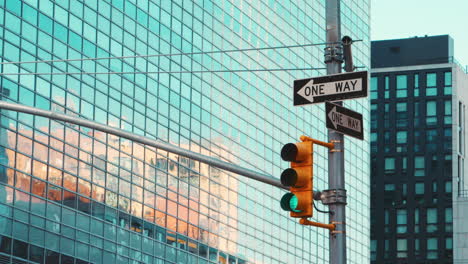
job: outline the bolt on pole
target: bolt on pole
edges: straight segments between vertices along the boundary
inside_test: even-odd
[[[323,202],[329,206],[329,210],[333,212],[330,216],[330,223],[335,225],[335,230],[331,231],[329,245],[329,263],[334,264],[346,264],[346,239],[345,216],[346,194],[344,178],[344,146],[343,135],[334,131],[329,129],[328,132],[328,141],[335,144],[335,149],[329,152],[328,164],[329,178],[328,176],[329,190],[324,190],[326,197]],[[326,42],[329,43],[325,49],[325,61],[327,68],[327,75],[341,73],[343,58],[342,45],[337,43],[341,42],[340,0],[326,0]],[[335,103],[342,105],[341,101]]]

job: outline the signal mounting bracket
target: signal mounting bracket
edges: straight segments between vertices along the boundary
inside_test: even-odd
[[[345,189],[328,189],[330,190],[325,190],[321,191],[321,199],[322,203],[326,205],[333,204],[347,204],[347,200],[346,191]]]

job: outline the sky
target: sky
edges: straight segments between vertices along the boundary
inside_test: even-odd
[[[418,36],[449,35],[454,39],[454,57],[463,65],[468,65],[468,0],[371,0],[371,40],[377,40],[407,38]]]

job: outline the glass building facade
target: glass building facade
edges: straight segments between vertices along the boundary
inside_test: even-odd
[[[0,79],[0,99],[89,119],[225,160],[278,177],[287,164],[280,159],[279,152],[283,144],[295,141],[303,134],[326,141],[323,106],[292,107],[292,84],[295,79],[324,75],[326,70],[262,71],[266,69],[291,68],[323,68],[323,45],[297,48],[242,52],[202,53],[208,51],[232,50],[256,47],[268,47],[325,42],[325,1],[228,1],[102,0],[98,1],[0,0],[1,73],[39,73],[35,75],[3,75]],[[0,110],[0,262],[65,263],[325,263],[328,259],[328,231],[299,225],[280,209],[279,200],[284,192],[280,189],[231,174],[192,160],[97,131],[40,117]],[[364,263],[370,260],[369,199],[369,134],[367,129],[364,141],[347,138],[345,160],[348,197],[347,217],[348,263]],[[367,68],[369,64],[369,0],[347,0],[342,2],[342,33],[363,41],[354,43],[353,51],[355,64]],[[327,187],[327,150],[318,148],[315,152],[315,185],[319,190]],[[363,113],[365,122],[369,124],[368,99],[346,101],[346,106]],[[314,213],[315,221],[328,222],[326,214]],[[96,57],[113,59],[89,60]]]

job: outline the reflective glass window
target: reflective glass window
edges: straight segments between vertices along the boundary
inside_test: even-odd
[[[390,80],[389,76],[385,76],[384,82],[385,80],[384,93],[384,98],[387,99],[390,97]]]
[[[450,72],[445,72],[444,75],[444,85],[447,86],[452,85],[452,73]]]
[[[431,238],[427,239],[427,258],[430,259],[437,259],[438,255],[437,251],[438,247],[438,242],[437,238]]]
[[[414,190],[415,194],[424,194],[424,183],[422,182],[417,182],[419,183],[415,183],[414,186]]]
[[[437,209],[435,208],[429,208],[426,210],[427,216],[426,214],[427,220],[427,232],[433,232],[437,231],[437,222],[438,224],[437,215]]]
[[[451,238],[446,238],[445,241],[446,249],[453,249],[453,239]]]
[[[385,158],[385,172],[389,173],[390,172],[394,172],[395,168],[395,158]]]
[[[423,156],[415,156],[414,160],[415,172],[414,176],[424,176],[425,162],[425,157]]]
[[[407,256],[407,239],[397,239],[397,258],[406,258]]]
[[[403,98],[407,97],[407,75],[397,75],[396,78],[396,97],[399,98]]]
[[[397,131],[396,136],[396,140],[397,144],[406,144],[407,142],[407,131]]]
[[[437,78],[436,73],[427,73],[426,76],[426,86],[429,87],[434,87],[436,86],[436,82]]]
[[[405,209],[399,209],[396,211],[397,221],[397,233],[406,233],[407,231],[407,210]]]
[[[452,73],[450,72],[445,72],[444,75],[444,95],[448,95],[452,94]]]
[[[377,99],[378,95],[378,77],[371,77],[371,88],[370,86],[371,94],[371,99]]]

